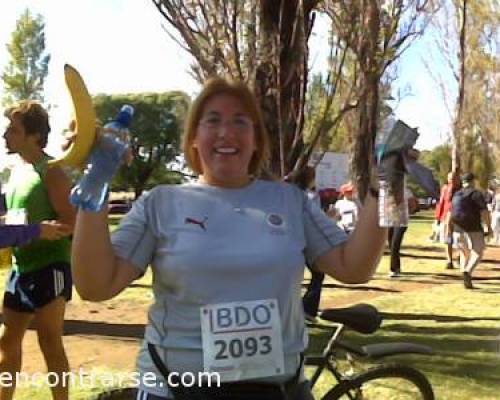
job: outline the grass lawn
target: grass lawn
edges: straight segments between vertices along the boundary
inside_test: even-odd
[[[400,279],[401,283],[438,281],[443,283],[414,291],[386,293],[368,301],[384,313],[384,322],[381,329],[372,335],[347,334],[356,343],[365,343],[399,341],[407,341],[430,345],[437,353],[432,356],[401,356],[397,358],[418,368],[428,376],[435,390],[436,400],[454,399],[500,399],[500,361],[499,344],[500,322],[500,262],[481,264],[478,269],[497,271],[497,276],[493,276],[474,283],[478,290],[464,290],[458,269],[450,272],[444,270],[444,252],[440,245],[429,243],[427,239],[431,230],[431,213],[419,213],[412,221],[403,242],[402,253],[409,256],[402,258],[402,268],[405,273]],[[380,287],[387,281],[388,257],[384,256],[378,272],[369,286]],[[324,332],[312,331],[312,349],[320,346],[326,339]],[[351,288],[335,288],[339,297],[348,296]],[[321,391],[331,383],[322,383]]]
[[[376,342],[405,341],[420,343],[431,346],[437,353],[432,356],[401,356],[397,358],[415,366],[427,375],[434,387],[437,399],[498,399],[500,391],[500,360],[498,348],[498,338],[500,323],[498,293],[477,293],[465,292],[460,283],[411,292],[385,295],[369,302],[384,312],[384,322],[382,328],[373,335],[366,336],[351,333],[347,336],[355,342],[364,344]],[[328,339],[323,332],[313,331],[312,334],[314,347]]]
[[[348,331],[347,337],[358,343],[367,343],[397,341],[409,341],[430,345],[437,353],[432,356],[404,356],[397,359],[411,364],[425,373],[433,385],[438,400],[500,399],[500,362],[498,337],[500,332],[500,271],[499,260],[481,264],[478,269],[490,271],[488,275],[475,282],[476,290],[465,290],[458,271],[444,271],[444,252],[441,245],[427,242],[431,230],[432,212],[422,212],[413,217],[403,243],[402,268],[405,274],[395,283],[387,278],[388,259],[385,255],[373,280],[361,289],[377,294],[364,301],[376,305],[384,314],[384,322],[381,329],[372,335],[359,335]],[[331,289],[331,285],[326,285],[323,294],[343,303],[359,302],[359,287],[334,283],[335,288]],[[124,292],[116,300],[117,305],[122,298],[144,301],[147,288]],[[42,398],[40,389],[20,388],[15,399]],[[311,349],[317,349],[327,339],[324,332],[311,331]],[[75,387],[72,391],[71,399],[87,399],[92,392],[87,389]],[[410,283],[421,283],[422,287],[417,290],[398,290],[398,284],[403,288]],[[323,391],[331,385],[332,381],[322,381],[318,391]],[[148,273],[140,283],[150,284],[152,278]],[[108,371],[105,366],[96,366],[104,372]],[[112,219],[114,225],[118,220]]]

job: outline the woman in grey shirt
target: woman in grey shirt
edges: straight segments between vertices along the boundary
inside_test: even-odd
[[[144,343],[138,357],[138,369],[141,375],[138,399],[200,398],[235,399],[312,399],[302,373],[302,354],[307,345],[300,291],[305,260],[317,269],[345,283],[363,283],[371,279],[380,258],[386,231],[377,225],[377,200],[369,194],[361,211],[357,227],[349,237],[297,188],[286,183],[257,179],[269,157],[269,140],[254,96],[244,84],[217,78],[208,81],[192,106],[187,120],[183,146],[187,161],[199,178],[196,183],[158,186],[139,199],[110,238],[106,210],[96,213],[79,210],[74,236],[72,261],[74,283],[83,299],[98,301],[112,298],[143,274],[149,264],[153,270],[154,303],[150,308]],[[199,375],[204,373],[215,374],[209,377],[220,379],[221,387],[174,387],[187,374]],[[158,369],[170,374],[164,378]]]

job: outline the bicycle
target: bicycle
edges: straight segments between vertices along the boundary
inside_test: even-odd
[[[381,326],[382,318],[376,307],[366,304],[358,304],[350,307],[324,310],[320,315],[321,320],[330,322],[316,323],[308,323],[309,327],[331,330],[332,334],[320,355],[307,355],[305,361],[305,366],[317,368],[309,379],[313,389],[326,368],[334,376],[337,382],[320,400],[338,400],[342,399],[361,400],[374,399],[393,400],[415,399],[434,400],[434,395],[432,387],[426,376],[415,368],[399,363],[389,363],[377,364],[372,368],[366,369],[356,372],[356,363],[359,359],[364,365],[368,362],[377,362],[391,356],[406,354],[418,354],[429,355],[434,353],[430,347],[418,344],[397,342],[391,343],[379,343],[357,346],[341,337],[346,327],[361,333],[369,334],[374,332]],[[345,371],[340,366],[341,352],[344,356],[348,367]]]

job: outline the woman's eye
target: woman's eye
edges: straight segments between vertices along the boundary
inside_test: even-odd
[[[204,125],[212,127],[214,126],[218,126],[220,123],[220,119],[216,117],[211,117],[204,119],[202,122]]]
[[[234,120],[234,125],[241,128],[245,128],[249,127],[251,123],[249,119],[245,118],[238,118]]]

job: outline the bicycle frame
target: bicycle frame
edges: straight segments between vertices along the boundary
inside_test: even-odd
[[[310,324],[307,326],[333,331],[320,355],[306,356],[304,366],[312,366],[316,368],[310,379],[309,378],[312,389],[326,368],[335,378],[338,384],[352,375],[352,367],[354,367],[354,357],[367,361],[376,361],[388,356],[409,353],[431,354],[431,350],[419,345],[408,343],[394,343],[384,344],[385,350],[379,351],[377,355],[372,357],[367,349],[378,345],[370,345],[364,346],[365,350],[340,340],[340,337],[346,327],[344,324],[330,321],[326,324]],[[336,358],[337,350],[345,351],[347,362],[351,365],[351,369],[347,372],[343,372],[339,370]]]
[[[334,349],[337,343],[337,339],[345,328],[344,324],[337,323],[333,323],[328,325],[310,324],[312,326],[330,330],[334,330],[320,356],[306,356],[304,364],[307,366],[313,366],[317,367],[315,371],[310,379],[311,387],[315,385],[325,368],[335,377],[338,383],[342,380],[343,376],[337,369],[332,359],[334,355]]]

